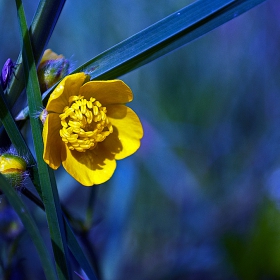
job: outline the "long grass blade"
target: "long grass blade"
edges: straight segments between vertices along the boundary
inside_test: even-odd
[[[45,272],[46,279],[53,280],[57,279],[57,278],[53,263],[51,262],[51,258],[49,253],[42,238],[38,228],[32,217],[29,212],[25,205],[19,197],[14,189],[9,184],[3,175],[0,172],[0,183],[1,189],[16,212],[21,220],[24,226],[31,238],[36,248],[40,258],[44,272]]]
[[[93,280],[97,280],[94,269],[88,260],[88,259],[80,245],[73,231],[67,218],[64,216],[65,227],[66,231],[67,240],[69,248],[82,269],[86,274],[89,279]],[[44,205],[41,200],[37,198],[34,194],[24,187],[21,187],[21,192],[29,198],[35,203],[44,211],[45,211],[45,209]]]
[[[92,79],[112,79],[121,76],[170,52],[194,40],[226,22],[234,18],[266,0],[200,0],[174,13],[144,30],[122,42],[89,61],[75,70],[74,72],[79,72],[83,71],[89,73]]]
[[[69,248],[79,264],[86,274],[89,279],[93,280],[97,280],[96,273],[96,272],[88,260],[88,259],[77,240],[77,239],[70,225],[68,220],[65,217],[65,224],[67,239],[68,244],[70,245]]]
[[[16,124],[8,108],[4,98],[4,94],[2,89],[0,86],[0,119],[2,122],[7,133],[10,138],[12,143],[17,151],[29,159],[28,163],[34,178],[32,180],[41,198],[42,198],[41,189],[42,188],[38,188],[40,184],[38,176],[38,172],[37,165],[34,158],[16,125]],[[79,264],[86,274],[89,279],[96,280],[97,278],[94,269],[90,263],[88,259],[80,245],[66,217],[64,217],[65,228],[66,232],[67,243],[69,248]],[[44,204],[33,195],[33,202],[35,197],[37,202],[39,201],[39,207],[45,210]],[[22,188],[23,194],[29,193],[28,197],[30,198],[30,192],[26,188]]]
[[[0,119],[2,122],[8,135],[17,151],[21,154],[25,155],[29,160],[29,164],[33,174],[34,178],[32,180],[41,198],[42,198],[41,190],[42,189],[38,188],[39,184],[39,179],[35,180],[38,176],[37,165],[34,158],[16,125],[6,104],[4,98],[2,89],[0,87]],[[66,235],[68,246],[74,256],[81,267],[87,275],[89,279],[95,280],[97,279],[95,274],[94,269],[88,260],[76,238],[75,234],[73,232],[68,220],[64,216],[64,221],[65,225]],[[38,206],[45,210],[45,208],[43,204],[40,200],[36,199],[37,202],[40,201]],[[30,192],[25,188],[21,189],[26,191],[22,193],[24,194],[28,193],[30,197]],[[34,200],[35,195],[32,195]]]
[[[76,69],[71,73],[84,72],[90,74],[92,80],[113,79],[121,76],[146,64],[196,39],[232,19],[240,15],[267,0],[198,0],[192,4],[178,11],[163,19],[95,57]],[[43,104],[46,105],[49,96],[57,84],[43,94]],[[25,114],[28,115],[28,108],[24,108]]]
[[[38,6],[37,10],[30,26],[29,31],[31,39],[31,43],[33,50],[34,57],[36,65],[39,63],[41,56],[47,45],[62,10],[66,0],[41,0]],[[17,65],[15,73],[11,78],[9,89],[9,93],[7,96],[7,102],[11,107],[15,102],[23,90],[25,86],[23,72],[22,58],[22,54],[20,53],[17,61]]]
[[[42,126],[39,119],[35,118],[31,118],[30,121],[35,151],[37,159],[37,164],[39,172],[39,176],[43,201],[45,206],[47,219],[56,263],[58,278],[61,279],[72,279],[69,261],[69,254],[67,246],[65,231],[63,220],[63,216],[53,172],[45,163],[42,157],[43,151],[42,131]],[[24,12],[21,0],[16,0],[19,22],[22,35],[23,44],[22,49],[23,63],[25,76],[27,87],[27,94],[30,113],[34,115],[39,111],[42,106],[42,103],[35,63]]]
[[[150,62],[196,39],[232,19],[251,9],[266,0],[199,0],[176,12],[156,23],[118,44],[90,60],[73,71],[72,73],[85,72],[91,76],[91,80],[105,80],[117,78]],[[43,98],[43,104],[46,104],[49,96],[57,84],[44,93]]]

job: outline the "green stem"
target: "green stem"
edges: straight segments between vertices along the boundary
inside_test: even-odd
[[[67,246],[65,228],[64,229],[63,217],[57,189],[53,171],[47,166],[42,157],[44,148],[42,138],[42,125],[39,119],[31,118],[30,121],[36,156],[42,195],[46,211],[46,215],[48,223],[57,270],[58,279],[72,279],[72,275],[69,260],[69,254]],[[42,107],[42,103],[41,96],[35,63],[31,44],[23,7],[21,0],[16,0],[19,22],[22,35],[22,52],[25,77],[27,88],[27,95],[28,103],[31,115],[35,115]]]
[[[34,51],[34,58],[37,66],[40,61],[41,56],[51,36],[64,5],[67,0],[41,0],[39,4],[29,29],[29,33],[31,38],[31,44]],[[17,65],[15,73],[11,78],[9,89],[9,93],[7,96],[7,102],[10,106],[14,105],[21,92],[23,91],[25,85],[24,80],[23,68],[22,61],[22,53],[20,53],[17,61]]]
[[[76,239],[68,220],[64,214],[64,220],[66,227],[67,236],[67,240],[68,244],[71,244],[70,249],[72,253],[78,262],[89,278],[89,279],[94,280],[100,279],[100,271],[97,258],[95,253],[93,249],[91,247],[88,241],[84,242],[83,237],[82,240],[83,244],[84,244],[88,251],[93,264],[93,267],[91,267],[82,250]],[[41,200],[25,187],[21,187],[20,190],[22,194],[23,194],[32,201],[39,207],[44,211],[45,211],[45,209],[44,205]]]
[[[28,210],[14,189],[7,181],[5,177],[0,173],[0,183],[1,189],[7,198],[9,202],[16,212],[21,220],[26,230],[29,234],[37,250],[45,273],[46,279],[53,280],[57,279],[54,267],[52,262],[48,251],[40,233],[38,228]]]
[[[41,189],[38,174],[37,164],[34,158],[22,136],[9,110],[5,101],[3,91],[0,86],[0,118],[8,135],[16,150],[29,159],[28,163],[29,165],[29,174],[37,190],[40,197],[42,197]],[[94,270],[87,258],[84,252],[78,242],[69,224],[64,215],[68,246],[72,253],[75,257],[77,261],[90,279],[97,279],[95,275]],[[44,209],[42,201],[24,187],[22,187],[21,191],[41,208]]]

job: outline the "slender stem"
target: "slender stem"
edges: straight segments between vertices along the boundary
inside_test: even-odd
[[[9,110],[5,101],[4,94],[2,89],[0,86],[0,118],[10,139],[17,151],[24,155],[28,158],[28,162],[29,166],[28,171],[31,179],[40,197],[42,197],[41,188],[39,179],[38,174],[37,164],[34,158],[22,136]],[[65,225],[68,239],[68,245],[71,251],[76,258],[82,268],[90,279],[96,279],[93,268],[88,261],[70,227],[69,223],[66,221]],[[30,196],[34,198],[34,202],[37,202],[39,207],[44,208],[44,206],[40,200],[36,196],[31,193]],[[28,195],[28,189],[22,187],[23,193]],[[64,208],[63,210],[66,215],[67,213]],[[66,219],[64,215],[64,221]],[[1,189],[0,192],[1,195]]]
[[[48,251],[46,245],[34,220],[26,206],[18,195],[14,188],[10,184],[4,176],[0,172],[0,183],[1,189],[7,198],[9,202],[16,212],[21,220],[26,230],[30,236],[36,248],[39,255],[46,278],[47,279],[53,279],[51,280],[57,279],[57,275]]]
[[[29,31],[30,34],[32,47],[34,51],[34,58],[37,66],[40,61],[41,56],[44,50],[47,45],[62,10],[66,0],[41,0],[32,21]],[[22,58],[21,52],[17,61],[18,65],[15,75],[17,79],[13,76],[10,82],[10,88],[9,93],[7,97],[8,104],[14,105],[21,92],[23,91],[25,86],[24,81]]]
[[[45,211],[45,208],[43,202],[29,190],[24,186],[23,185],[20,189],[19,188],[20,192],[30,199],[32,201],[40,208],[44,211]]]
[[[80,233],[82,242],[87,249],[90,256],[90,258],[93,264],[93,267],[81,267],[84,269],[86,273],[91,272],[87,274],[91,275],[90,279],[95,280],[99,279],[100,280],[100,271],[97,257],[85,233],[83,234]],[[64,214],[64,220],[66,227],[68,243],[73,245],[70,248],[75,258],[77,258],[81,253],[78,249],[77,243],[73,238],[74,236],[72,232],[68,221],[66,217],[65,218],[66,214]],[[40,208],[44,211],[45,211],[45,209],[44,205],[41,200],[28,189],[24,186],[23,186],[18,190],[33,202]],[[62,212],[67,213],[64,208]],[[89,263],[84,261],[84,265],[85,264]],[[80,256],[81,257],[76,260],[78,260],[82,257]]]
[[[9,245],[8,252],[7,260],[7,264],[4,271],[4,280],[8,280],[11,279],[11,275],[13,271],[14,270],[15,270],[14,264],[15,266],[14,259],[15,254],[17,251],[19,242],[22,236],[22,234],[19,234],[14,241],[10,244],[7,245]]]
[[[87,253],[88,251],[92,263],[96,274],[96,277],[100,280],[102,279],[101,271],[100,269],[100,265],[96,254],[95,251],[94,245],[89,241],[88,236],[88,232],[84,232],[80,234],[81,236],[81,240],[84,246],[87,250]]]
[[[62,280],[67,279],[72,279],[72,273],[69,260],[69,253],[67,245],[65,227],[55,179],[53,171],[47,166],[42,157],[44,146],[42,138],[42,125],[39,119],[31,118],[30,121],[32,136],[34,144],[34,149],[36,154],[40,185],[46,213],[55,261],[58,279]],[[22,54],[28,104],[30,110],[30,114],[33,115],[42,107],[42,103],[41,96],[37,74],[32,47],[26,21],[23,5],[21,0],[16,0],[17,11],[22,39]]]

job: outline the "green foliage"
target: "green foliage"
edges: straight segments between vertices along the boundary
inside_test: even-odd
[[[258,218],[246,238],[246,239],[236,236],[227,236],[225,243],[228,250],[229,257],[234,266],[236,272],[240,279],[267,279],[267,277],[273,277],[270,279],[278,279],[280,276],[280,211],[273,202],[265,201],[259,212]]]
[[[0,181],[1,189],[5,194],[11,204],[19,216],[22,222],[30,236],[37,250],[42,263],[42,266],[45,272],[46,279],[56,279],[56,273],[53,266],[52,262],[45,244],[41,236],[38,228],[31,215],[25,205],[19,197],[13,187],[9,185],[9,184],[5,178],[1,173],[0,175]]]

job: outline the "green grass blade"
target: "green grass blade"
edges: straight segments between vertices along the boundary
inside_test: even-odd
[[[42,129],[42,125],[38,118],[30,118],[30,122],[36,156],[42,195],[46,213],[56,264],[58,277],[60,279],[72,279],[72,276],[69,263],[69,253],[68,251],[62,213],[55,181],[53,171],[47,166],[42,157],[43,152]],[[20,27],[22,35],[23,44],[22,49],[23,62],[25,77],[27,85],[27,91],[28,103],[31,115],[35,115],[39,111],[42,106],[42,103],[35,63],[24,12],[21,0],[16,0],[17,9]]]
[[[73,71],[72,73],[83,72],[90,74],[92,80],[113,79],[121,76],[146,64],[196,39],[232,19],[267,0],[199,0],[176,12],[125,40],[90,60]],[[57,84],[44,93],[43,98],[43,103],[46,104],[49,96]]]
[[[24,140],[13,119],[5,102],[3,94],[3,91],[0,87],[0,119],[2,122],[8,135],[17,151],[29,158],[29,163],[33,169],[33,174],[37,177],[38,173],[36,163],[29,149]],[[97,279],[93,268],[89,262],[77,240],[66,218],[64,218],[65,223],[66,235],[68,246],[74,256],[81,267],[87,275],[89,279]],[[37,189],[38,192],[41,198],[41,190]]]
[[[40,60],[41,56],[47,45],[62,10],[66,0],[41,0],[38,6],[37,10],[33,19],[29,30],[31,39],[31,43],[33,50],[34,57],[36,66]],[[9,93],[7,97],[7,102],[9,105],[13,105],[23,90],[25,86],[23,72],[22,58],[20,53],[17,63],[18,64],[16,69],[15,74],[11,79],[9,89],[10,87]]]
[[[65,226],[68,245],[70,250],[82,269],[83,269],[89,279],[93,280],[97,280],[94,269],[88,260],[86,254],[85,256],[84,251],[81,247],[76,237],[66,216],[64,216],[64,220]],[[43,204],[40,199],[39,199],[31,192],[26,188],[22,186],[21,191],[21,192],[33,201],[38,206],[45,212],[45,208]]]
[[[71,243],[71,247],[70,245],[69,248],[79,264],[86,274],[89,279],[93,280],[97,280],[94,269],[88,260],[76,238],[70,225],[67,219],[65,217],[65,226],[67,235],[67,239],[69,246]]]
[[[62,10],[66,0],[45,0],[40,2],[36,12],[34,18],[30,27],[30,35],[31,43],[33,50],[34,59],[36,64],[38,64],[40,60],[41,56],[47,45]]]
[[[11,115],[5,102],[2,89],[0,87],[0,118],[13,144],[17,151],[29,158],[29,163],[32,167],[34,176],[37,177],[38,173],[37,166],[32,154],[31,153],[23,138],[14,121]],[[68,246],[74,256],[81,267],[87,275],[89,279],[97,279],[93,268],[85,255],[83,250],[78,242],[76,237],[72,230],[70,225],[66,218],[64,218],[65,225],[66,235]],[[42,198],[41,190],[37,188],[38,193]],[[39,179],[38,182],[35,186],[39,186]],[[34,178],[32,181],[34,182]]]
[[[217,27],[243,13],[266,0],[200,0],[176,12],[115,46],[96,57],[75,70],[74,72],[87,72],[91,75],[91,79],[112,79],[121,76],[170,52],[194,40]]]
[[[0,183],[1,189],[6,196],[9,202],[12,206],[18,215],[31,238],[36,248],[38,253],[45,273],[46,279],[53,280],[57,279],[56,273],[53,265],[51,261],[51,258],[43,240],[40,233],[38,228],[28,210],[14,189],[9,184],[3,175],[0,172]]]
[[[111,79],[117,78],[150,62],[196,39],[232,19],[267,0],[200,0],[176,12],[111,48],[77,68],[71,73],[84,72],[90,74],[92,80]],[[43,98],[43,103],[46,104],[49,96],[57,84],[44,93]],[[28,108],[24,108],[25,111],[28,112]]]

